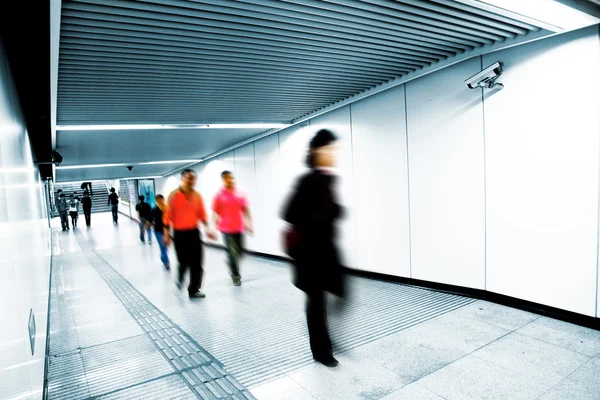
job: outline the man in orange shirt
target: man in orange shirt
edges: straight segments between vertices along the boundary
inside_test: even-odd
[[[190,268],[190,280],[188,291],[190,298],[202,298],[206,296],[201,290],[203,271],[203,250],[198,221],[202,222],[206,229],[207,236],[213,240],[217,237],[209,228],[207,216],[202,197],[194,188],[196,181],[196,174],[193,170],[187,169],[182,172],[181,179],[181,186],[170,194],[168,201],[168,207],[165,228],[165,244],[169,247],[171,240],[171,234],[170,230],[172,226],[176,252],[179,263],[179,273],[177,285],[181,290],[186,270]]]

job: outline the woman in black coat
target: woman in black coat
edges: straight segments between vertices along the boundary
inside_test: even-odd
[[[312,170],[300,178],[295,193],[284,211],[284,220],[293,226],[298,238],[292,255],[295,268],[295,286],[307,293],[307,320],[310,339],[310,344],[314,359],[331,368],[339,364],[332,354],[332,348],[327,327],[326,314],[326,290],[342,297],[344,290],[343,273],[335,243],[336,231],[334,222],[342,216],[342,210],[335,198],[333,187],[335,178],[328,170],[335,166],[336,138],[329,130],[320,130],[310,142],[307,164]]]

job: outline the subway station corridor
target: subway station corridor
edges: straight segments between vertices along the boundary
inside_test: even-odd
[[[0,3],[0,400],[600,400],[600,0],[6,0]],[[142,243],[140,229],[167,240]],[[186,270],[185,282],[179,281],[179,264]]]
[[[242,263],[243,286],[234,288],[228,275],[223,251],[207,247],[204,288],[207,298],[191,300],[174,285],[174,273],[165,271],[160,263],[158,245],[140,244],[137,224],[122,215],[118,228],[111,223],[109,214],[94,215],[93,228],[62,232],[54,227],[55,244],[52,271],[48,383],[49,399],[257,399],[261,400],[438,399],[595,399],[600,391],[600,332],[499,305],[442,292],[363,278],[351,278],[348,303],[332,303],[330,321],[334,348],[341,365],[332,370],[313,362],[309,349],[304,316],[304,294],[291,285],[288,264],[250,255]]]

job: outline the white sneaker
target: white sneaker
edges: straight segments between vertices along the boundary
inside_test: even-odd
[[[191,298],[203,298],[207,296],[200,290],[193,294],[190,294],[189,297]]]

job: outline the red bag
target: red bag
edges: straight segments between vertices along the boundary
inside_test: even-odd
[[[284,230],[283,236],[283,240],[284,250],[287,255],[294,259],[296,258],[300,249],[302,240],[302,235],[296,226],[291,226]]]

